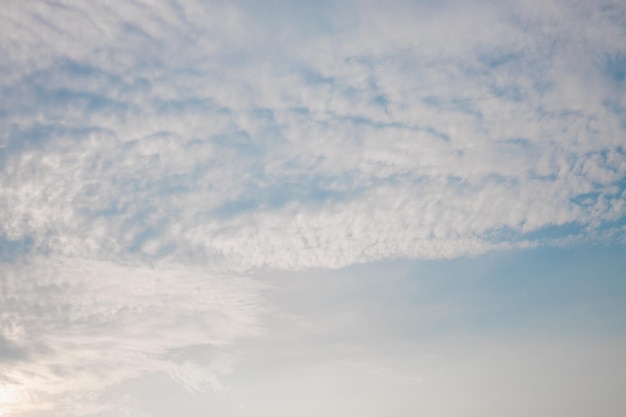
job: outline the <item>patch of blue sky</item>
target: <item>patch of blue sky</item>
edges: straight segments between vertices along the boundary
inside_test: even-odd
[[[542,118],[546,117],[547,118],[561,119],[565,123],[562,128],[562,132],[564,133],[568,131],[569,127],[567,124],[568,121],[579,120],[588,116],[581,110],[573,110],[566,108],[561,108],[558,110],[552,110],[547,108],[542,105],[540,105],[535,108],[536,114]]]
[[[247,114],[253,118],[257,130],[256,135],[258,140],[263,142],[267,148],[271,148],[273,144],[287,142],[282,130],[282,126],[277,122],[275,111],[269,108],[254,108],[247,111]]]
[[[525,325],[553,332],[578,331],[585,332],[613,332],[626,330],[626,324],[620,319],[626,315],[626,282],[622,279],[626,264],[622,255],[623,250],[620,246],[611,248],[595,248],[566,249],[544,248],[527,251],[501,252],[473,258],[439,262],[436,268],[429,269],[431,280],[437,279],[437,288],[441,297],[454,298],[453,305],[464,306],[460,324],[476,329],[493,330],[519,329]]]
[[[376,120],[369,119],[365,117],[348,115],[334,115],[332,120],[357,126],[362,126],[371,127],[377,129],[391,129],[406,130],[414,132],[424,132],[444,141],[448,142],[451,139],[449,135],[431,126],[413,124],[398,122],[397,121],[383,122]],[[325,120],[322,124],[328,125],[330,123]]]
[[[132,108],[131,104],[110,98],[100,94],[80,91],[75,91],[67,88],[53,89],[39,88],[37,92],[37,99],[40,105],[46,105],[58,111],[60,109],[76,109],[87,114],[94,113],[102,114],[126,112]]]
[[[59,57],[48,65],[42,67],[32,72],[27,73],[22,76],[19,83],[9,87],[35,88],[40,90],[44,90],[58,84],[71,85],[79,87],[80,91],[91,91],[96,87],[104,84],[117,88],[127,86],[143,87],[143,91],[150,87],[149,83],[146,80],[139,77],[133,77],[127,80],[118,75],[107,72],[104,68],[97,67],[81,62],[74,61],[65,57]],[[105,92],[118,91],[109,89],[104,91],[97,89],[101,92]],[[128,83],[132,79],[132,84]]]
[[[626,215],[613,220],[606,220],[594,225],[591,229],[589,223],[571,222],[557,225],[555,224],[548,225],[532,231],[524,233],[507,227],[499,229],[489,234],[489,241],[495,243],[505,242],[516,243],[523,241],[535,242],[542,246],[548,247],[556,242],[569,238],[575,241],[582,239],[586,241],[588,245],[602,245],[623,242],[626,237],[626,231],[624,227],[626,224]],[[597,241],[597,236],[602,236],[601,241]]]
[[[581,193],[571,198],[570,203],[584,207],[594,207],[601,199],[608,203],[614,202],[618,200],[625,200],[626,194],[626,177],[624,177],[608,184],[594,183],[594,190],[585,193]]]
[[[591,207],[597,204],[598,198],[600,198],[603,193],[599,191],[595,191],[593,192],[583,193],[576,196],[569,201],[577,205],[587,207]]]
[[[619,187],[619,191],[614,195],[620,195],[618,194],[624,195],[626,191],[626,177],[624,177],[614,182],[614,186],[615,185]]]
[[[107,193],[107,198],[104,203],[96,204],[92,203],[92,199],[97,198],[103,191],[102,182],[93,182],[85,185],[80,191],[81,200],[82,204],[77,202],[76,207],[77,213],[89,219],[102,218],[108,219],[117,218],[124,219],[123,227],[129,229],[135,226],[142,226],[150,215],[158,211],[159,202],[164,198],[175,198],[177,193],[187,192],[187,188],[180,190],[178,185],[172,183],[172,179],[164,179],[157,181],[151,181],[141,178],[117,178],[113,177],[106,184],[107,189],[113,188],[114,195]]]
[[[230,114],[231,112],[227,108],[217,105],[211,98],[184,98],[186,99],[172,100],[158,100],[152,103],[155,109],[158,113],[170,115],[210,114]]]
[[[328,77],[323,75],[314,69],[309,67],[304,67],[303,66],[295,68],[295,73],[308,85],[314,86],[327,85],[334,88],[338,86],[337,80],[333,77]]]
[[[265,138],[266,134],[252,135],[247,131],[241,130],[221,134],[213,135],[208,139],[215,148],[215,152],[221,158],[223,162],[240,164],[243,166],[245,161],[256,164],[258,164],[268,150],[268,140],[260,140],[261,137]],[[275,135],[266,135],[274,139]]]
[[[481,180],[481,185],[492,184],[498,184],[507,185],[511,187],[516,188],[520,185],[520,179],[515,176],[507,176],[496,173],[491,173],[484,176]]]
[[[299,115],[306,116],[310,115],[310,109],[309,109],[305,107],[290,107],[288,110],[293,113],[295,113]]]
[[[563,249],[549,248],[496,252],[473,258],[460,258],[442,261],[420,261],[408,262],[412,270],[399,287],[415,306],[433,305],[448,306],[450,310],[440,323],[433,323],[433,331],[466,331],[477,332],[538,330],[552,332],[604,332],[610,334],[626,330],[626,324],[622,319],[626,314],[626,281],[623,276],[626,265],[622,247]]]
[[[496,141],[497,145],[507,145],[512,147],[516,149],[525,148],[532,146],[532,142],[527,138],[523,137],[514,137],[510,138],[507,138]]]
[[[549,79],[536,78],[531,80],[531,84],[534,91],[535,92],[541,95],[544,95],[554,90],[557,83]],[[540,105],[537,109],[538,112],[542,113]],[[550,114],[543,110],[543,115]]]
[[[279,143],[283,143],[287,141],[283,133],[282,128],[276,121],[274,110],[265,108],[252,108],[245,113],[252,121],[254,125],[254,132],[241,128],[233,121],[229,127],[223,132],[206,137],[214,145],[223,150],[233,150],[238,152],[237,158],[248,156],[261,158],[265,152],[271,151],[273,145]],[[300,109],[296,113],[306,115],[307,109]],[[218,109],[218,112],[230,113],[228,109]],[[211,110],[207,109],[203,114],[212,114]]]
[[[616,167],[612,167],[608,162],[609,154],[612,152],[616,152],[622,157],[626,158],[626,151],[624,150],[624,146],[620,145],[609,149],[602,149],[593,153],[589,153],[585,156],[597,156],[601,157],[602,161],[607,168],[612,170],[616,173]]]
[[[626,56],[620,53],[610,56],[608,56],[606,61],[605,68],[605,72],[608,77],[613,81],[619,83],[623,83],[626,79]]]
[[[89,87],[89,83],[93,83],[97,85],[105,84],[109,86],[113,86],[117,89],[123,86],[127,88],[132,87],[141,91],[147,91],[151,85],[148,80],[138,76],[125,79],[119,75],[108,72],[103,68],[94,66],[87,63],[73,60],[66,57],[58,57],[49,65],[35,71],[22,78],[22,82],[26,85],[38,85],[44,87],[51,81],[69,81],[73,84],[82,87]]]
[[[165,229],[166,222],[163,219],[155,225],[150,225],[143,228],[137,233],[133,235],[131,242],[126,247],[127,252],[134,255],[141,254],[143,251],[144,245],[149,241],[155,239],[160,239]],[[164,252],[160,252],[157,256],[162,256],[168,253],[170,251],[168,250]],[[170,250],[174,250],[175,248],[171,246]],[[133,224],[133,228],[138,225]]]
[[[77,212],[82,216],[93,219],[98,218],[111,218],[116,217],[125,213],[126,209],[122,206],[115,203],[117,202],[112,202],[106,207],[83,207],[78,209]]]
[[[124,21],[119,24],[119,27],[126,36],[130,38],[135,38],[135,37],[140,39],[149,41],[152,47],[156,46],[159,44],[158,40],[151,36],[138,25],[132,23],[128,21]]]
[[[460,113],[472,116],[479,120],[483,120],[483,113],[474,106],[472,99],[460,97],[441,98],[436,96],[429,95],[422,98],[422,102],[430,107],[434,108],[434,109]]]
[[[527,172],[528,178],[536,180],[547,181],[556,181],[558,178],[558,172],[557,168],[553,168],[553,172],[547,174],[543,173],[540,174],[533,168],[527,170]]]
[[[313,2],[305,0],[299,0],[286,3],[281,1],[272,0],[261,3],[246,1],[246,7],[255,17],[259,23],[273,27],[292,28],[294,33],[287,33],[292,35],[297,33],[298,39],[302,41],[308,37],[316,38],[322,36],[332,34],[336,35],[352,25],[357,17],[342,13],[338,13],[343,4],[325,0]]]
[[[480,54],[478,58],[480,63],[487,67],[488,71],[485,72],[490,74],[490,70],[502,67],[519,67],[526,59],[523,54],[515,51],[503,50],[491,51]]]
[[[450,136],[447,134],[436,129],[432,127],[425,127],[423,130],[428,133],[445,141],[448,142],[450,141]]]
[[[593,227],[588,227],[588,231],[590,236],[590,245],[603,246],[614,244],[626,244],[626,213],[612,221],[605,221],[598,225],[593,224]],[[601,242],[594,241],[593,236],[601,236]]]
[[[95,114],[121,119],[131,111],[137,111],[137,107],[130,103],[110,97],[99,92],[92,92],[85,90],[78,90],[68,87],[54,87],[43,85],[28,85],[28,81],[2,90],[4,106],[11,105],[11,109],[4,112],[14,117],[4,119],[3,124],[14,122],[16,116],[32,117],[35,113],[39,115],[39,124],[53,124],[66,125],[67,118],[78,113],[82,115],[79,125],[88,123],[89,116]]]
[[[501,99],[514,102],[522,102],[526,98],[526,94],[521,87],[514,85],[491,85],[490,90],[491,94]]]
[[[492,244],[508,243],[511,244],[518,244],[524,242],[542,242],[549,245],[558,240],[570,237],[577,237],[586,231],[586,225],[575,222],[570,222],[559,225],[548,225],[532,231],[522,233],[523,221],[517,227],[505,226],[498,226],[490,229],[479,236]]]
[[[125,250],[130,254],[141,254],[143,247],[148,241],[161,238],[170,222],[169,220],[171,216],[176,216],[176,212],[160,213],[158,207],[152,206],[147,206],[140,208],[130,215],[123,219],[121,223],[121,230],[132,231],[132,233],[127,233],[130,237],[129,241],[125,244]]]
[[[140,177],[114,179],[109,183],[115,187],[116,194],[108,203],[107,207],[102,210],[99,214],[113,213],[117,214],[127,212],[133,204],[135,208],[148,208],[152,209],[158,205],[160,200],[169,196],[174,196],[178,193],[183,193],[187,191],[187,184],[183,185],[176,181],[176,176],[168,177],[164,176],[155,181],[142,178]],[[185,179],[187,178],[184,174],[181,178]]]
[[[91,126],[73,127],[60,124],[50,123],[34,123],[24,127],[16,125],[10,125],[1,137],[3,138],[3,146],[0,150],[0,154],[2,159],[16,155],[23,151],[31,149],[36,149],[43,150],[59,138],[71,139],[77,142],[94,133],[103,134],[106,136],[114,136],[113,132],[103,127],[97,126]]]
[[[0,261],[5,262],[13,262],[31,253],[34,247],[34,242],[33,238],[28,236],[16,239],[10,239],[5,236],[0,235]]]
[[[455,185],[463,183],[467,180],[466,179],[462,177],[450,175],[449,174],[446,178],[447,183],[451,185]]]
[[[620,124],[623,129],[626,129],[626,105],[622,104],[621,96],[604,99],[603,103],[604,107],[619,118]]]
[[[226,201],[211,213],[218,218],[230,218],[254,212],[258,210],[265,211],[273,211],[278,210],[290,204],[297,204],[312,209],[328,202],[336,203],[350,200],[358,197],[366,189],[344,188],[336,189],[337,182],[342,182],[341,178],[337,179],[322,177],[306,178],[308,179],[286,177],[267,185],[255,183],[248,186],[243,194],[239,198]],[[344,185],[350,186],[343,181]]]
[[[389,103],[388,97],[387,96],[383,94],[379,94],[372,99],[371,102],[381,107],[386,110]]]

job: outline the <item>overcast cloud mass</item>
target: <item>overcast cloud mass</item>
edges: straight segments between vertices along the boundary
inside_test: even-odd
[[[552,416],[625,415],[626,404],[617,387],[626,385],[626,251],[626,2],[617,0],[421,1],[136,1],[4,0],[0,8],[0,416],[295,416]]]

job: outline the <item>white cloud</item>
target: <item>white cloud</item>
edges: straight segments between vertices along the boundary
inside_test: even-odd
[[[159,264],[151,267],[67,258],[54,260],[37,259],[27,266],[3,265],[2,318],[0,332],[21,355],[15,358],[1,358],[0,367],[6,387],[18,398],[28,396],[29,402],[5,405],[5,413],[27,411],[30,402],[33,409],[46,409],[67,415],[85,413],[71,403],[63,405],[61,399],[77,395],[94,394],[90,406],[95,409],[99,406],[97,392],[120,382],[152,372],[167,372],[191,390],[219,385],[219,378],[230,370],[228,365],[235,341],[260,334],[258,318],[262,311],[258,283],[240,277],[210,274],[198,268]],[[177,350],[196,345],[207,352],[206,363],[193,364],[176,354]]]
[[[603,72],[606,59],[623,53],[618,37],[621,8],[617,3],[609,13],[588,2],[564,9],[554,2],[554,13],[540,12],[526,3],[495,7],[485,4],[476,7],[400,5],[382,12],[373,4],[346,21],[315,8],[309,32],[288,17],[255,19],[245,8],[191,3],[130,3],[121,10],[98,3],[88,6],[59,3],[12,4],[4,18],[14,26],[2,49],[11,57],[4,71],[19,78],[7,82],[3,183],[3,233],[8,239],[34,238],[37,247],[85,254],[135,251],[150,257],[191,252],[223,256],[246,246],[246,266],[333,266],[390,256],[444,257],[479,252],[494,246],[485,233],[503,227],[516,231],[523,242],[525,233],[553,225],[607,223],[624,217],[621,180],[626,175],[620,116],[607,107],[621,85]],[[290,238],[310,240],[313,258],[285,243]],[[336,241],[331,257],[310,236]],[[353,223],[378,218],[362,238]],[[285,33],[271,47],[270,23]],[[42,56],[18,54],[25,47],[46,50]],[[227,232],[219,213],[233,219]],[[44,32],[35,33],[28,28],[41,24],[46,21]],[[259,242],[265,239],[274,242],[271,251]],[[428,236],[447,239],[446,243],[426,240]],[[393,235],[410,230],[406,240]]]

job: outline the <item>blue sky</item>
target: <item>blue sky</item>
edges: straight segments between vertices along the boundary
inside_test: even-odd
[[[369,415],[576,416],[625,414],[626,404],[617,389],[625,383],[626,259],[626,6],[621,1],[471,1],[219,2],[194,0],[72,1],[8,1],[0,14],[0,416],[246,416]]]

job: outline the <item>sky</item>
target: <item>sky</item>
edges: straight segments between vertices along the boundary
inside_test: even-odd
[[[0,417],[67,417],[282,416],[567,417],[626,416],[626,124],[626,3],[622,0],[400,0],[290,1],[112,0],[4,0],[0,6]]]

